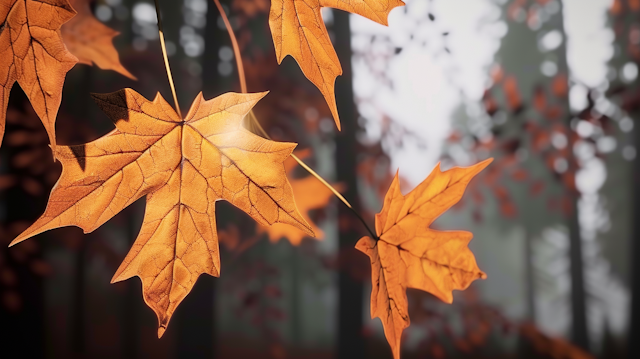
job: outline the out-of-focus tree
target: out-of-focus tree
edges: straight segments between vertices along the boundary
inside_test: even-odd
[[[622,154],[628,160],[633,159],[629,183],[620,178],[624,189],[628,184],[633,194],[632,201],[619,201],[623,204],[630,203],[629,207],[610,208],[612,221],[611,225],[612,229],[611,234],[621,233],[616,227],[627,224],[631,226],[630,247],[631,256],[614,265],[623,278],[628,265],[628,278],[632,293],[631,300],[631,312],[627,337],[628,347],[627,356],[631,358],[640,355],[640,345],[634,340],[640,333],[640,260],[640,246],[638,242],[640,231],[640,223],[635,219],[640,213],[640,191],[638,191],[638,179],[640,175],[640,158],[637,154],[637,150],[640,145],[640,133],[638,122],[640,115],[640,96],[638,76],[638,66],[640,62],[640,23],[637,18],[640,11],[640,2],[633,0],[614,0],[610,10],[612,27],[615,35],[614,48],[614,56],[609,64],[612,79],[608,95],[619,107],[621,118],[619,122],[620,128],[625,132],[632,130],[633,136],[623,149]],[[604,246],[610,252],[616,253],[625,252],[615,247],[625,244],[613,238],[612,245]],[[608,192],[612,201],[618,198],[614,195],[621,193],[620,188],[616,189],[609,187]],[[627,212],[617,216],[621,212]]]

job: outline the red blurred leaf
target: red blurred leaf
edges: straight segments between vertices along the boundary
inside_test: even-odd
[[[529,193],[532,196],[537,196],[541,193],[545,186],[545,185],[544,181],[540,180],[537,180],[530,186]]]
[[[547,105],[546,96],[546,95],[543,88],[539,86],[537,86],[534,91],[533,100],[534,107],[538,112],[542,113],[545,109]]]
[[[554,77],[554,78],[552,82],[552,89],[553,93],[555,96],[563,98],[567,96],[568,92],[568,82],[566,74],[559,74]]]
[[[528,177],[528,172],[524,169],[517,169],[512,173],[512,177],[514,181],[523,181],[527,179]]]
[[[503,216],[507,218],[512,218],[516,216],[517,212],[515,205],[510,201],[509,202],[505,202],[501,203],[500,208],[500,210]]]
[[[515,76],[511,75],[506,77],[505,82],[504,80],[503,88],[509,109],[515,113],[519,112],[522,108],[522,101],[518,86],[517,80]]]

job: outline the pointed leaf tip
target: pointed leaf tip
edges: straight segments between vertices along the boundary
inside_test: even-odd
[[[473,166],[477,166],[479,168],[478,172],[485,168],[490,164],[493,162],[494,158],[490,157],[490,158],[484,160],[480,162]]]
[[[55,124],[62,97],[62,90],[67,72],[78,62],[78,58],[69,52],[64,43],[60,33],[60,27],[74,17],[76,13],[66,0],[49,0],[47,1],[3,1],[0,16],[2,39],[2,46],[0,62],[2,63],[2,75],[0,79],[0,90],[7,95],[0,98],[0,123],[4,124],[6,120],[6,110],[9,91],[16,82],[20,85],[46,130],[52,148],[56,150]],[[0,141],[5,129],[0,125]]]
[[[375,245],[375,242],[371,237],[367,236],[363,236],[363,237],[359,239],[355,246],[355,248],[365,254],[368,254]]]
[[[299,65],[303,73],[321,92],[331,111],[339,131],[341,127],[336,105],[335,84],[335,79],[343,73],[338,56],[333,47],[321,15],[321,7],[332,7],[345,11],[363,16],[378,23],[386,25],[389,13],[394,8],[405,4],[401,1],[395,0],[361,0],[322,2],[314,2],[314,4],[291,0],[272,0],[269,22],[277,60],[280,65],[284,57],[291,55]]]

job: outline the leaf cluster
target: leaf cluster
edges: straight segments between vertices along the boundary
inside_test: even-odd
[[[215,203],[223,199],[245,212],[264,227],[272,241],[284,236],[294,244],[321,232],[310,220],[307,211],[326,205],[332,193],[352,208],[339,192],[344,186],[328,184],[291,152],[296,145],[259,136],[244,127],[245,116],[262,130],[251,108],[268,93],[227,93],[209,100],[197,95],[186,115],[180,114],[165,49],[165,61],[176,104],[174,109],[159,93],[152,102],[130,88],[107,94],[93,94],[94,100],[115,124],[115,129],[97,140],[78,146],[56,145],[55,121],[62,97],[62,88],[66,74],[77,63],[97,65],[135,79],[120,63],[111,41],[117,32],[98,22],[90,12],[88,0],[7,0],[0,7],[0,137],[4,132],[7,103],[12,85],[17,82],[25,92],[48,134],[54,159],[62,163],[63,171],[52,191],[44,214],[12,241],[12,246],[45,231],[66,226],[78,226],[89,234],[139,198],[146,196],[146,214],[138,237],[112,279],[113,283],[137,276],[142,280],[144,301],[156,312],[159,323],[158,335],[162,336],[176,308],[188,294],[201,273],[217,276],[221,273]],[[446,232],[430,229],[431,223],[461,198],[469,181],[492,161],[487,160],[469,168],[456,168],[443,172],[437,167],[428,178],[406,196],[400,192],[398,174],[387,193],[382,210],[376,217],[376,232],[360,240],[356,247],[371,258],[373,288],[371,300],[372,317],[380,317],[395,358],[399,358],[401,333],[409,324],[405,290],[410,287],[429,292],[450,304],[453,289],[466,289],[475,279],[485,278],[468,247],[472,233],[458,231]],[[340,124],[334,90],[334,81],[342,70],[321,15],[321,7],[330,7],[358,14],[384,25],[391,10],[404,4],[399,0],[363,0],[331,1],[272,0],[269,21],[278,62],[289,54],[297,61],[305,75],[323,94],[339,130]],[[290,181],[287,177],[292,157],[314,176]],[[239,52],[235,50],[242,82],[244,77]],[[161,43],[165,46],[160,21],[158,17]],[[225,14],[221,14],[235,40]]]

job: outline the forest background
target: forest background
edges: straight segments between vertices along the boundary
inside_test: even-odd
[[[401,173],[406,194],[441,161],[443,170],[494,156],[495,162],[471,182],[462,202],[435,222],[439,229],[467,229],[475,234],[470,246],[488,279],[474,283],[467,291],[458,293],[450,306],[423,292],[408,291],[412,324],[404,333],[404,358],[589,358],[633,358],[640,350],[630,339],[640,334],[640,295],[634,281],[640,281],[640,246],[635,246],[640,200],[634,189],[640,170],[636,148],[640,140],[635,123],[639,115],[640,0],[411,0],[391,13],[388,28],[337,10],[323,9],[323,17],[345,72],[336,81],[336,95],[343,126],[339,133],[319,91],[307,81],[291,57],[278,67],[268,26],[269,0],[222,1],[240,43],[249,92],[272,91],[256,108],[256,114],[273,139],[298,143],[299,153],[324,177],[339,185],[371,224],[397,168]],[[143,303],[137,279],[111,285],[110,279],[138,233],[145,207],[140,200],[89,236],[76,227],[50,231],[18,247],[0,249],[0,318],[3,348],[16,347],[29,357],[122,358],[387,358],[391,356],[378,319],[369,319],[369,262],[352,247],[364,232],[357,219],[338,202],[308,186],[322,197],[309,214],[325,235],[322,240],[266,232],[234,207],[219,202],[218,218],[224,275],[219,278],[203,276],[176,312],[171,329],[158,341],[155,315]],[[158,89],[168,99],[170,91],[164,72],[153,2],[133,0],[98,0],[90,4],[95,17],[121,34],[113,39],[123,65],[138,81],[94,66],[78,65],[68,73],[56,129],[60,144],[84,143],[109,132],[112,124],[88,96],[90,92],[107,93],[127,86],[152,99]],[[9,104],[6,139],[0,151],[0,242],[7,244],[42,213],[61,166],[52,162],[46,134],[21,89],[14,85]],[[179,99],[192,99],[201,89],[207,99],[240,87],[228,33],[213,2],[205,0],[160,1],[168,48]],[[303,182],[308,174],[292,166],[289,178]]]

